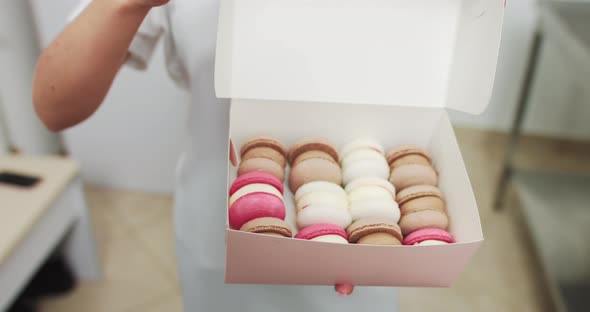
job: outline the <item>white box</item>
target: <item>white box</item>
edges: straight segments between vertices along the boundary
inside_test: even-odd
[[[480,113],[488,104],[492,88],[499,47],[504,5],[500,0],[221,0],[216,62],[215,83],[217,97],[231,99],[230,134],[235,144],[240,147],[247,138],[257,135],[273,135],[289,146],[302,137],[325,137],[339,147],[353,139],[367,137],[379,139],[388,150],[401,144],[417,144],[429,150],[440,175],[440,187],[445,195],[450,221],[450,231],[458,242],[447,246],[374,246],[329,244],[253,234],[227,229],[226,283],[333,285],[338,282],[358,285],[417,286],[451,286],[483,240],[477,205],[446,109],[450,108],[473,113]],[[293,221],[294,209],[290,193],[286,190],[288,220]],[[229,186],[235,178],[235,168],[230,168]]]

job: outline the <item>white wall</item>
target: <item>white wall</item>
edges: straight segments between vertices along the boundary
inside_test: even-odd
[[[7,154],[9,149],[9,143],[8,136],[7,127],[4,120],[2,99],[0,97],[0,157]]]
[[[80,126],[66,132],[65,139],[68,148],[73,155],[82,161],[85,178],[90,181],[111,186],[142,190],[167,191],[171,189],[175,159],[182,147],[183,130],[187,99],[185,94],[175,89],[167,77],[164,68],[161,47],[156,54],[148,72],[140,73],[125,69],[121,73],[104,105],[94,117]],[[485,113],[479,116],[456,113],[451,114],[456,125],[507,131],[511,123],[531,41],[535,15],[535,0],[509,0],[506,16],[495,88],[491,103]],[[539,134],[586,138],[590,137],[590,132],[579,113],[589,106],[582,103],[590,98],[579,92],[572,96],[561,64],[551,63],[552,54],[548,52],[544,54],[545,71],[550,81],[541,81],[534,97],[535,104],[526,123],[526,131]],[[38,16],[42,42],[46,45],[61,29],[68,11],[74,6],[77,0],[32,0]],[[553,51],[553,56],[560,58],[558,51]],[[565,106],[569,110],[561,110]]]
[[[59,149],[58,136],[46,130],[35,114],[32,103],[32,81],[35,63],[40,50],[36,36],[33,16],[27,1],[0,0],[0,100],[2,107],[3,123],[9,131],[8,132],[11,143],[22,153],[35,155],[57,153]]]

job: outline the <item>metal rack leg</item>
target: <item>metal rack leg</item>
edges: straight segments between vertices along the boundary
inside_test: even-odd
[[[529,57],[526,71],[522,86],[520,91],[516,113],[511,129],[510,140],[506,148],[503,162],[501,175],[497,186],[494,198],[494,206],[496,210],[502,210],[506,193],[513,171],[512,164],[513,156],[516,150],[521,135],[522,125],[526,111],[530,94],[537,68],[539,55],[543,40],[541,31],[537,30],[534,35],[533,42]]]

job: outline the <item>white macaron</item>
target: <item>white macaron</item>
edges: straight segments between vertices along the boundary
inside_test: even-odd
[[[310,241],[322,242],[331,243],[348,244],[349,242],[343,237],[339,235],[322,235],[324,236],[319,236],[312,239]]]
[[[414,244],[414,245],[427,246],[444,245],[448,245],[448,243],[443,241],[433,240],[425,240],[419,243]]]
[[[381,161],[365,160],[360,160],[352,162],[344,167],[342,171],[343,177],[343,183],[346,185],[352,181],[356,179],[370,177],[385,179],[389,178],[389,168],[385,160]]]
[[[344,209],[348,209],[348,200],[347,196],[339,193],[327,192],[319,192],[312,192],[307,194],[296,201],[296,206],[298,212],[306,207],[313,205],[320,205],[340,208]]]
[[[345,157],[341,157],[341,162],[343,169],[352,163],[358,161],[363,161],[363,160],[379,162],[384,162],[387,164],[386,158],[381,154],[373,150],[367,149],[360,149],[354,151],[350,153]]]
[[[296,192],[294,198],[296,202],[302,197],[310,193],[315,192],[328,192],[336,194],[340,194],[342,196],[346,196],[346,193],[343,188],[339,185],[334,183],[323,181],[316,181],[310,182],[305,184],[298,188]]]
[[[378,186],[361,186],[363,187],[358,187],[354,189],[348,193],[348,197],[349,201],[374,200],[372,199],[379,200],[390,200],[388,199],[394,200],[394,197],[392,197],[390,192],[386,189]]]
[[[375,200],[350,201],[350,214],[354,222],[361,219],[373,217],[380,218],[384,218],[392,222],[397,223],[400,218],[400,212],[398,204],[394,200],[390,199],[388,200],[379,199]]]
[[[363,149],[370,149],[378,152],[384,155],[384,149],[381,143],[376,140],[368,138],[361,138],[363,139],[358,139],[348,143],[341,149],[340,153],[340,157],[343,158],[347,156],[350,153],[356,150]]]
[[[384,188],[389,192],[394,199],[396,195],[396,190],[392,183],[386,179],[370,177],[365,177],[367,178],[362,178],[356,179],[350,182],[346,186],[345,190],[348,194],[357,188],[367,186],[374,186]]]
[[[343,228],[347,228],[352,222],[351,216],[348,210],[327,206],[321,206],[316,206],[308,207],[300,211],[297,215],[297,228],[302,229],[312,224],[327,223],[335,224]]]

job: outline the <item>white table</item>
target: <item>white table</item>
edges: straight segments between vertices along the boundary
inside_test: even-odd
[[[0,172],[5,171],[16,172],[41,177],[42,179],[35,187],[28,189],[0,184],[0,311],[7,309],[18,294],[25,287],[32,276],[57,246],[61,247],[65,257],[77,278],[84,280],[98,279],[100,275],[99,263],[88,210],[85,200],[81,181],[78,175],[79,167],[74,161],[60,157],[39,157],[33,158],[9,156],[0,158]]]

